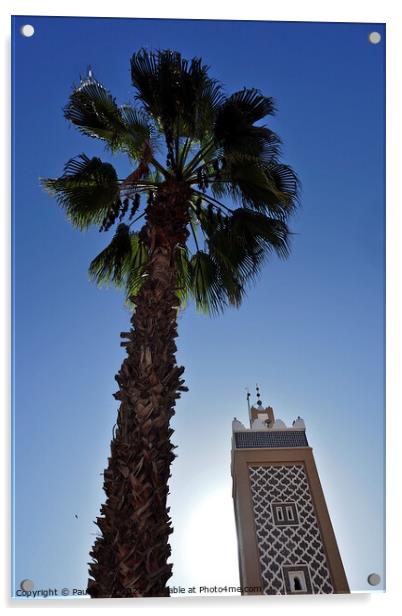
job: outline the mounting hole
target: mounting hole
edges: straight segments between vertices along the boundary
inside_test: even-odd
[[[379,584],[381,580],[380,576],[378,574],[374,573],[373,573],[369,575],[367,579],[368,583],[372,586],[375,586]]]
[[[34,586],[34,584],[32,580],[28,579],[25,579],[21,581],[20,586],[21,590],[28,592],[33,590]]]
[[[369,34],[368,38],[371,44],[376,44],[380,43],[381,39],[381,34],[378,32],[374,31]]]
[[[35,31],[34,27],[30,24],[26,24],[21,27],[20,31],[23,37],[31,37],[33,36]]]

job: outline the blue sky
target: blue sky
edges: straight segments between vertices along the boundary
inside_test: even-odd
[[[91,64],[97,78],[123,103],[133,99],[128,60],[139,47],[178,49],[185,57],[201,56],[229,92],[255,86],[274,98],[279,111],[269,124],[283,139],[283,160],[293,166],[302,181],[302,206],[292,221],[292,254],[285,263],[272,258],[239,310],[230,309],[221,318],[209,319],[189,307],[179,318],[178,362],[186,367],[185,376],[189,389],[176,406],[173,441],[178,447],[170,485],[174,574],[170,585],[238,584],[230,469],[231,419],[247,420],[244,387],[260,385],[263,402],[274,407],[275,414],[289,424],[299,414],[305,421],[351,590],[369,590],[366,578],[373,571],[384,577],[384,231],[385,216],[384,123],[385,34],[383,25],[123,19],[16,17],[13,24],[14,138],[14,187],[13,257],[14,275],[14,590],[23,578],[35,580],[35,588],[85,588],[90,548],[97,528],[93,523],[103,502],[102,479],[117,408],[114,377],[125,354],[119,346],[119,332],[127,329],[129,314],[118,291],[98,288],[88,280],[87,265],[104,246],[105,236],[94,229],[81,233],[71,227],[61,209],[39,187],[39,177],[57,177],[68,159],[82,152],[110,159],[98,142],[84,138],[65,122],[62,112],[72,86]],[[18,32],[23,23],[33,23],[36,35],[24,39]],[[367,36],[373,29],[383,34],[383,43],[371,46]],[[115,163],[122,175],[130,168],[120,156]]]

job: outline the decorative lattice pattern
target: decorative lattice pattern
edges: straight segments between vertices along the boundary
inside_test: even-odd
[[[308,565],[311,579],[313,593],[322,593],[329,594],[334,592],[310,491],[306,474],[302,464],[293,465],[249,466],[253,507],[255,520],[264,594],[287,594],[282,566],[303,564]],[[299,526],[276,526],[273,521],[271,502],[293,501],[297,503]]]
[[[236,448],[260,448],[297,447],[307,447],[308,445],[306,434],[303,430],[293,431],[282,431],[277,430],[273,431],[260,431],[234,432]]]

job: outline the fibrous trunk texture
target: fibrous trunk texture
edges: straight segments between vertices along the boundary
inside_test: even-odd
[[[111,454],[104,475],[104,489],[107,499],[96,522],[101,532],[90,554],[93,559],[89,569],[88,592],[92,598],[118,597],[170,596],[167,582],[171,575],[172,564],[166,563],[170,555],[169,535],[173,531],[167,505],[168,485],[171,463],[175,457],[170,439],[173,432],[169,422],[174,413],[175,401],[186,388],[181,378],[184,368],[177,366],[175,357],[176,349],[178,300],[175,292],[176,276],[174,261],[176,247],[185,243],[187,235],[186,199],[180,191],[173,191],[167,187],[165,195],[160,195],[156,204],[149,206],[143,236],[148,245],[150,257],[146,267],[146,279],[135,301],[136,307],[131,320],[132,328],[125,334],[127,355],[116,378],[120,389],[114,396],[120,401],[115,433],[111,443]]]

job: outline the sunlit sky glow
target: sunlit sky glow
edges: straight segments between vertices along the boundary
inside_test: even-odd
[[[345,24],[32,17],[16,17],[13,24],[14,82],[14,376],[14,591],[22,578],[34,579],[36,588],[86,588],[88,554],[98,528],[93,524],[103,500],[102,483],[117,406],[111,394],[117,389],[114,377],[124,356],[118,333],[127,329],[129,313],[118,290],[97,288],[88,280],[87,265],[104,246],[105,236],[95,229],[82,233],[72,228],[55,202],[40,190],[39,177],[57,177],[68,159],[83,152],[109,159],[101,144],[85,138],[67,124],[61,113],[72,87],[90,64],[97,78],[123,103],[133,98],[129,72],[129,57],[140,47],[177,49],[186,57],[201,56],[229,92],[255,86],[276,100],[278,112],[269,125],[283,138],[283,160],[293,166],[302,181],[302,207],[292,221],[292,255],[286,263],[272,259],[240,308],[213,319],[197,314],[191,304],[179,319],[178,362],[184,366],[189,392],[178,402],[173,423],[177,458],[173,464],[169,501],[173,521],[171,586],[238,585],[237,551],[231,495],[230,456],[232,419],[248,420],[244,387],[260,385],[262,397],[288,425],[298,414],[304,418],[351,590],[368,590],[367,575],[375,571],[384,578],[384,26],[380,24]],[[32,23],[36,33],[28,39],[19,35],[22,24]],[[381,34],[381,43],[372,46],[367,36],[374,30]],[[120,156],[115,163],[123,175],[130,167]]]

